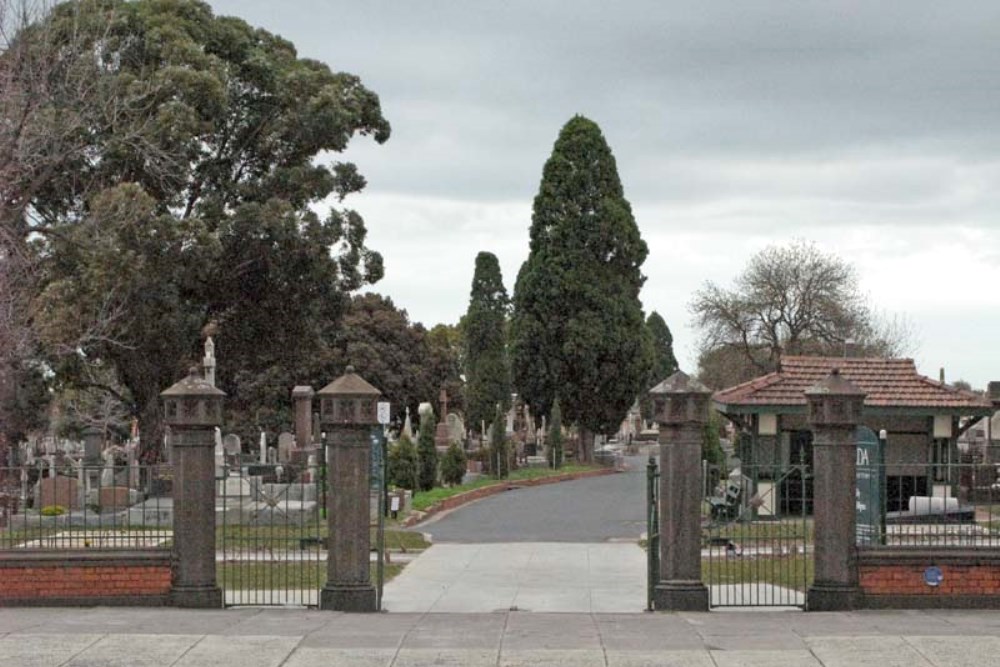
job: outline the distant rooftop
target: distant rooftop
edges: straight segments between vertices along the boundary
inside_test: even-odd
[[[913,359],[851,358],[788,356],[782,358],[777,371],[715,393],[712,399],[725,412],[802,412],[806,406],[805,391],[826,378],[834,368],[840,369],[840,374],[866,393],[865,408],[877,412],[935,412],[968,415],[993,415],[994,408],[989,400],[976,394],[919,375]]]

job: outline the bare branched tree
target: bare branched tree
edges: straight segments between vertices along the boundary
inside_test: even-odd
[[[891,357],[905,353],[912,342],[911,329],[905,320],[884,318],[873,309],[860,289],[856,270],[851,264],[836,256],[824,253],[811,243],[797,241],[785,246],[770,246],[754,255],[731,289],[727,289],[710,282],[697,292],[690,306],[697,327],[702,334],[701,353],[702,376],[711,377],[714,384],[743,381],[748,375],[772,371],[782,355],[808,355],[841,356],[849,349],[859,354]],[[729,373],[719,365],[733,369]]]

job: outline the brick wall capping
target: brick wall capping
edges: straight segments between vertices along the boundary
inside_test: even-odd
[[[0,551],[0,569],[38,567],[139,566],[147,565],[151,567],[170,565],[173,561],[173,552],[165,547],[154,549],[105,550],[87,549],[26,549],[17,551],[9,550]]]
[[[305,399],[312,398],[316,393],[312,387],[307,385],[298,385],[292,388],[292,399]]]
[[[877,547],[858,547],[857,552],[857,562],[859,566],[887,566],[898,565],[917,566],[948,565],[959,566],[1000,565],[1000,549],[984,547],[977,548],[973,547],[964,548],[946,547],[896,547],[891,548]]]

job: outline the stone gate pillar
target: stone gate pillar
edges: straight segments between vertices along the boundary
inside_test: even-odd
[[[171,429],[173,476],[173,545],[175,560],[171,594],[172,604],[183,607],[218,608],[223,605],[223,597],[216,578],[215,537],[215,428],[221,425],[224,394],[200,375],[197,368],[192,368],[187,377],[161,393],[165,410],[165,422]]]
[[[370,481],[371,472],[370,431],[377,422],[377,401],[382,393],[356,374],[350,365],[344,374],[319,391],[321,429],[327,433],[327,518],[329,534],[327,581],[321,592],[320,608],[352,612],[377,612],[375,588],[370,577]]]
[[[703,429],[708,419],[711,391],[679,370],[648,392],[654,403],[654,416],[659,425],[660,476],[659,485],[660,507],[659,519],[660,545],[660,566],[659,579],[654,590],[654,609],[668,611],[707,611],[709,607],[709,593],[701,578],[701,448]]]
[[[828,377],[805,392],[813,435],[813,479],[814,551],[815,571],[814,582],[807,592],[807,609],[811,611],[837,611],[854,609],[859,593],[858,576],[856,564],[856,431],[863,409],[865,393],[834,369]]]

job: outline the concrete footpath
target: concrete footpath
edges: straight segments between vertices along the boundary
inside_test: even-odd
[[[0,609],[0,664],[4,667],[118,667],[203,666],[220,667],[294,667],[539,666],[543,665],[640,667],[831,666],[858,667],[987,666],[1000,664],[1000,613],[963,611],[823,613],[785,612],[726,612],[666,614],[562,614],[507,612],[479,614],[390,613],[361,615],[287,609],[242,609],[210,611],[167,609],[30,609]]]

